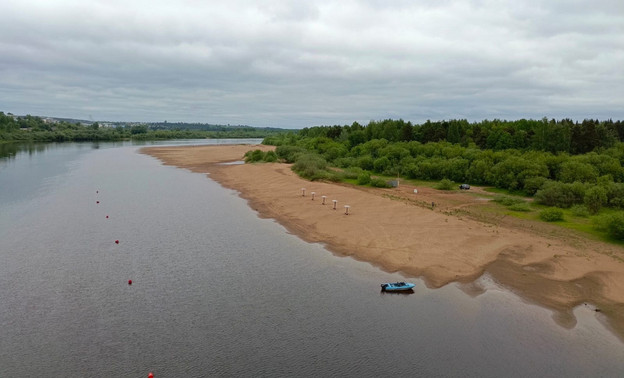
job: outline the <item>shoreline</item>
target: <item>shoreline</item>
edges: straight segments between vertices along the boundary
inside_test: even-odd
[[[368,262],[388,272],[399,272],[407,276],[421,278],[428,287],[437,288],[452,282],[470,284],[487,272],[497,283],[528,301],[550,309],[556,322],[567,328],[575,327],[574,307],[585,304],[595,305],[597,315],[624,343],[624,250],[620,247],[549,231],[550,225],[535,224],[528,227],[514,227],[513,222],[500,222],[495,219],[478,219],[465,210],[473,206],[484,206],[483,198],[478,198],[478,190],[467,193],[445,193],[427,188],[418,188],[418,194],[413,193],[414,186],[406,185],[391,189],[379,189],[324,182],[312,182],[299,178],[287,164],[273,163],[226,165],[220,163],[241,160],[245,152],[255,149],[270,150],[273,146],[253,145],[145,147],[139,151],[159,159],[162,163],[205,174],[225,187],[236,191],[260,217],[274,219],[293,234],[308,242],[322,243],[330,252]],[[321,204],[321,195],[327,196],[325,205]],[[332,210],[334,198],[338,201],[336,210]],[[345,214],[344,205],[350,205],[349,214]],[[480,290],[476,286],[473,291],[477,296]],[[306,188],[306,195],[302,196],[302,188]],[[530,231],[534,225],[540,231]]]

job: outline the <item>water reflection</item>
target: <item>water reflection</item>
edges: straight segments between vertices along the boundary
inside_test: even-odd
[[[380,292],[382,296],[383,295],[387,294],[390,295],[405,295],[414,294],[414,293],[413,289],[406,290],[400,291],[386,291],[382,289]]]
[[[91,143],[87,142],[82,143],[78,142],[56,143],[57,142],[48,143],[20,142],[0,143],[0,162],[4,159],[13,159],[21,153],[27,153],[30,157],[36,153],[41,153],[51,149],[57,149],[61,146],[70,147],[87,148],[96,150],[103,148],[115,148],[127,146],[160,146],[183,145],[212,145],[235,144],[260,144],[263,140],[260,138],[235,139],[229,138],[227,139],[191,139],[169,140],[145,141],[130,141],[102,142],[96,141]]]
[[[49,147],[50,143],[0,143],[0,159],[7,158],[13,158],[20,153],[24,152],[30,155],[37,153],[43,152]]]

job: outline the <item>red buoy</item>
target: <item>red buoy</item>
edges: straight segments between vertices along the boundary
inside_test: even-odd
[[[119,240],[115,240],[115,243],[118,244],[119,244]]]
[[[107,220],[109,217],[107,214],[106,216]]]
[[[101,203],[99,202],[101,201],[96,201],[97,204]]]
[[[132,279],[128,280],[128,285],[132,285],[132,280],[130,280]]]
[[[153,373],[150,372],[148,375],[148,378],[153,378],[154,377]]]

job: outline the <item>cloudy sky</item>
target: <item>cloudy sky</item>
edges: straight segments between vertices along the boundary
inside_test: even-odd
[[[457,118],[472,120],[534,118],[604,118],[624,119],[624,0],[361,0],[318,1],[272,0],[167,0],[1,0],[0,9],[0,112],[115,121],[182,121],[296,128],[398,118],[415,122]]]

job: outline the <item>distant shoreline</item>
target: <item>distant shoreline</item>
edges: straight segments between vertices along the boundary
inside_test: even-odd
[[[294,234],[309,242],[319,242],[335,253],[371,263],[389,272],[400,272],[408,276],[420,277],[431,287],[440,287],[452,282],[471,283],[486,271],[500,284],[532,302],[553,310],[553,318],[561,325],[570,328],[575,326],[576,320],[572,311],[577,305],[588,304],[598,309],[596,313],[624,342],[624,250],[619,247],[587,240],[572,239],[562,235],[552,236],[492,220],[476,220],[456,210],[469,206],[483,206],[483,200],[466,193],[446,193],[427,188],[419,188],[416,196],[413,186],[405,185],[392,189],[378,189],[303,180],[290,170],[290,165],[276,163],[224,165],[218,163],[241,160],[245,152],[255,149],[269,150],[274,147],[258,145],[221,145],[208,146],[144,147],[140,152],[156,157],[165,164],[188,169],[194,172],[205,173],[225,187],[236,190],[260,216],[274,219]],[[321,205],[322,195],[326,195],[326,205]],[[432,202],[437,204],[433,210],[427,204]],[[332,210],[334,198],[337,202],[336,210]],[[345,214],[345,205],[349,205],[349,215]]]

